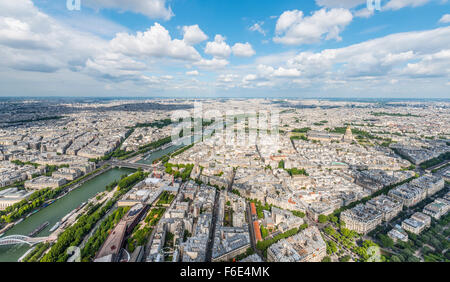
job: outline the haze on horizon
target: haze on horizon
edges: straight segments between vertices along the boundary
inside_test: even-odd
[[[284,0],[237,1],[181,0],[127,0],[81,0],[81,10],[69,10],[65,0],[17,0],[0,2],[0,97],[21,96],[142,97],[234,97],[306,98],[322,97],[394,98],[450,98],[450,2],[446,0],[381,0],[381,10],[368,10],[366,0],[317,0],[306,1]]]

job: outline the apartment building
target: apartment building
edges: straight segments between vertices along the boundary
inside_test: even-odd
[[[345,227],[351,230],[353,230],[361,234],[365,234],[376,228],[376,226],[380,224],[383,219],[383,215],[381,211],[371,207],[363,205],[364,204],[360,204],[353,208],[354,209],[347,210],[341,213],[340,218],[341,221],[345,222]]]

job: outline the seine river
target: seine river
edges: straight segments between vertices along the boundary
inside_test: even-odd
[[[66,215],[77,207],[82,203],[87,201],[98,193],[104,191],[106,186],[115,180],[119,180],[122,175],[134,172],[132,169],[114,168],[88,181],[62,198],[56,201],[52,204],[29,217],[6,232],[3,237],[10,235],[27,235],[38,227],[47,220],[50,224],[35,237],[44,237],[50,234],[49,230]],[[26,245],[0,246],[0,262],[16,262],[30,247]]]

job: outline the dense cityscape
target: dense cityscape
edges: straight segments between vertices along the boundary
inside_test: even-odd
[[[450,187],[450,103],[446,101],[397,101],[246,99],[185,99],[117,100],[109,99],[85,100],[80,98],[61,101],[54,99],[5,99],[1,102],[0,159],[0,260],[32,262],[92,261],[97,262],[313,262],[382,261],[391,262],[448,261]],[[190,118],[175,118],[180,111]],[[199,115],[198,104],[204,109]]]
[[[25,280],[44,278],[108,281],[154,279],[171,281],[230,280],[282,281],[299,280],[307,276],[325,280],[347,279],[405,280],[420,273],[446,276],[443,266],[450,261],[450,1],[444,0],[107,0],[0,0],[0,264],[5,272]]]

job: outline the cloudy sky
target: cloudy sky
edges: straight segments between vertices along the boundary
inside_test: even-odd
[[[226,0],[80,0],[81,9],[77,10],[76,1],[56,0],[0,0],[0,96],[98,96],[143,97],[343,97],[450,98],[450,0],[380,0],[380,10],[376,4],[368,8],[367,0]]]

